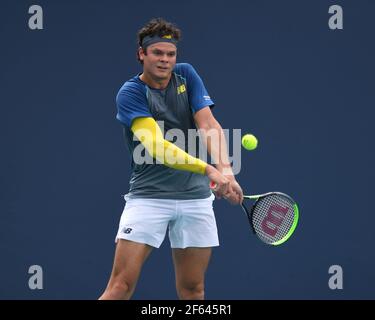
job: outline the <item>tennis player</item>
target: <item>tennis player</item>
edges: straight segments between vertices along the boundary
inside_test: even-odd
[[[117,119],[123,124],[126,142],[132,156],[132,170],[129,193],[125,196],[126,204],[120,220],[118,232],[116,238],[117,244],[112,273],[108,285],[100,299],[128,299],[132,296],[143,264],[153,248],[160,248],[168,228],[174,263],[177,294],[180,299],[204,299],[204,280],[211,254],[211,248],[219,245],[216,222],[212,206],[214,197],[209,187],[209,181],[216,183],[216,197],[223,197],[234,204],[240,204],[243,199],[243,193],[232,172],[228,157],[225,139],[222,128],[210,111],[214,105],[200,77],[191,65],[186,63],[176,63],[177,47],[181,32],[177,27],[161,18],[150,20],[138,33],[139,46],[137,54],[144,71],[123,84],[117,95]],[[203,143],[215,163],[215,167],[188,153],[188,129],[199,129]],[[177,129],[184,133],[185,144],[178,145],[166,139],[160,125],[162,122],[164,130]],[[139,159],[134,155],[141,145],[155,161],[151,163],[137,163]],[[210,130],[215,130],[219,134],[207,136]]]

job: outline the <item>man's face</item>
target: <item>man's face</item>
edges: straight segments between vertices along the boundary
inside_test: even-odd
[[[151,75],[154,78],[162,80],[165,79],[169,79],[172,71],[176,63],[176,58],[177,50],[175,45],[171,43],[162,42],[158,42],[147,47],[147,56],[140,47],[139,52],[140,59],[143,60],[143,65],[144,71]]]

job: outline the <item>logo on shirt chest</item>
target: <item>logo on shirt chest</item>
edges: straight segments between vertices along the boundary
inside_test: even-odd
[[[186,88],[184,84],[183,84],[177,87],[177,93],[178,95],[185,92],[186,90]]]

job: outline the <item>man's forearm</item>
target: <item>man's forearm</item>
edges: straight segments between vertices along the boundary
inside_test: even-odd
[[[177,170],[189,171],[195,173],[205,175],[206,171],[207,163],[199,159],[192,156],[169,141],[165,140],[159,126],[153,118],[149,117],[141,117],[135,119],[132,124],[131,129],[134,134],[152,157],[167,166]]]
[[[211,157],[216,168],[221,172],[226,175],[233,175],[233,173],[229,159],[228,153],[227,144],[223,130],[220,124],[216,120],[208,126],[204,128],[200,128],[200,131],[204,145],[206,146],[207,150]]]

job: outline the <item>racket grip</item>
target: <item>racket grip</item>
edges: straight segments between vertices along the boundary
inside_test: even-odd
[[[211,190],[215,190],[217,186],[217,184],[215,182],[211,181],[209,186]]]

